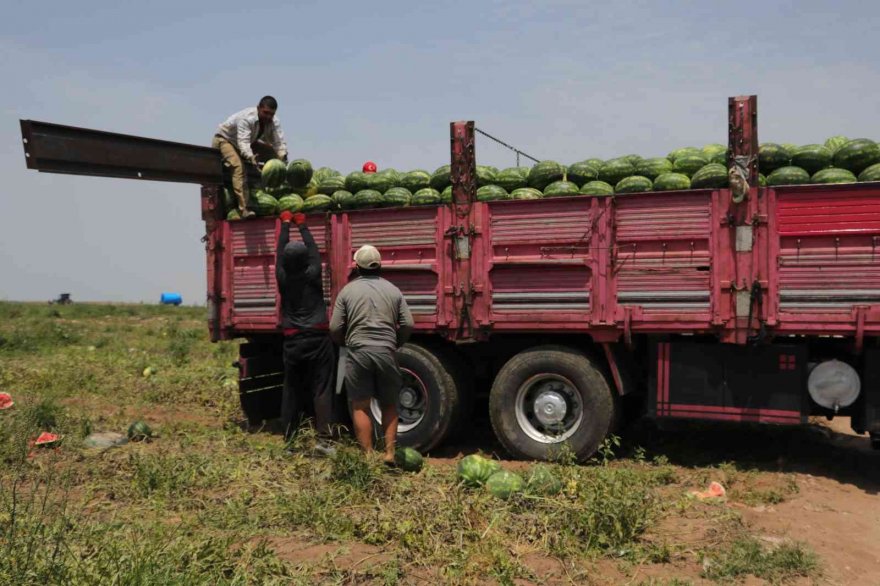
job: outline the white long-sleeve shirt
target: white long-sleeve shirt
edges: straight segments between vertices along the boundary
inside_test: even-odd
[[[217,134],[237,146],[239,151],[244,159],[249,160],[254,156],[250,145],[258,139],[272,146],[280,159],[287,155],[287,147],[279,118],[274,116],[272,123],[264,126],[262,134],[259,134],[259,121],[256,107],[250,107],[235,113],[218,127]]]

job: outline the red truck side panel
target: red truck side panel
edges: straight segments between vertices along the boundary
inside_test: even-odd
[[[477,263],[484,285],[482,293],[488,308],[488,318],[493,330],[588,330],[590,326],[595,266],[593,250],[594,231],[592,227],[595,199],[590,198],[531,201],[493,202],[481,206],[482,262]]]
[[[352,254],[366,243],[376,246],[382,254],[383,276],[397,286],[404,295],[412,313],[418,330],[454,327],[454,316],[450,315],[445,289],[448,277],[448,252],[443,230],[448,223],[448,210],[432,206],[391,209],[366,210],[354,213],[343,213],[332,216],[334,247],[338,250],[334,254],[335,264],[334,296],[356,272]]]
[[[280,224],[276,218],[258,218],[253,220],[226,222],[224,226],[225,257],[223,290],[230,292],[221,312],[224,325],[237,335],[277,332],[280,326],[279,303],[275,274],[275,252]],[[322,216],[313,215],[308,218],[308,225],[322,255],[324,286],[329,298],[331,268],[327,261],[328,229]],[[298,231],[292,226],[290,233],[291,241],[299,239]]]
[[[474,203],[467,229],[454,221],[451,206],[395,208],[309,216],[308,222],[325,258],[325,285],[329,302],[355,271],[351,254],[364,243],[376,245],[382,253],[386,277],[404,291],[420,330],[453,339],[472,334],[551,331],[589,333],[596,341],[611,342],[635,333],[715,333],[725,341],[742,343],[763,324],[768,334],[836,334],[854,336],[856,342],[880,332],[880,188],[875,183],[752,190],[747,201],[735,205],[728,190],[633,194],[611,198],[576,197],[538,200]],[[220,316],[226,337],[278,332],[277,296],[274,278],[274,254],[277,219],[260,219],[243,222],[218,222],[221,283]],[[470,235],[469,278],[463,277],[461,261],[452,249],[466,244],[462,229]]]
[[[713,195],[711,191],[681,192],[618,197],[614,201],[613,263],[610,275],[617,302],[616,320],[622,322],[628,309],[633,313],[633,329],[709,329],[712,305],[711,287],[714,256],[712,235]]]
[[[775,233],[772,245],[776,259],[776,273],[773,277],[780,332],[836,334],[854,334],[861,327],[861,335],[880,333],[880,188],[875,184],[846,184],[833,186],[797,186],[778,188],[771,192],[771,216]]]

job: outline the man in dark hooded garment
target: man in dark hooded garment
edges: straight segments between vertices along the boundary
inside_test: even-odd
[[[305,403],[312,402],[319,441],[316,451],[325,452],[333,449],[326,442],[332,435],[335,419],[333,377],[335,366],[334,347],[328,333],[328,319],[322,284],[322,270],[320,254],[314,239],[305,223],[305,216],[300,213],[293,214],[285,210],[281,215],[281,226],[276,254],[276,277],[280,293],[282,310],[284,381],[281,418],[285,429],[285,438],[289,440],[297,429]],[[298,227],[303,242],[288,241],[291,221]]]

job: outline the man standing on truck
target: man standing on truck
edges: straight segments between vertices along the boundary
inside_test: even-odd
[[[276,99],[271,96],[264,96],[256,107],[247,108],[232,115],[219,126],[213,138],[212,147],[220,150],[224,163],[232,169],[232,180],[233,190],[238,201],[239,211],[242,219],[253,217],[254,213],[247,209],[247,197],[246,174],[243,161],[258,166],[273,158],[287,161],[287,147],[279,120],[275,115],[278,105]]]
[[[328,334],[327,309],[323,296],[321,260],[317,245],[306,224],[304,214],[285,211],[280,214],[281,226],[276,253],[276,277],[281,298],[282,313],[284,378],[281,416],[285,431],[285,439],[290,441],[297,428],[303,406],[310,393],[315,415],[315,425],[320,439],[315,450],[326,455],[334,450],[326,443],[332,436],[332,427],[335,422],[333,378],[335,359],[334,346]],[[303,242],[289,242],[290,222],[298,227]]]
[[[405,299],[397,287],[380,276],[381,258],[379,251],[374,246],[364,245],[354,255],[359,277],[343,288],[336,299],[330,324],[330,334],[334,342],[347,349],[344,379],[345,388],[352,405],[354,429],[358,442],[367,454],[373,450],[373,429],[370,414],[370,402],[373,397],[379,401],[382,415],[381,426],[385,444],[384,461],[393,463],[398,420],[397,403],[402,382],[395,351],[408,340],[413,328],[413,320]]]

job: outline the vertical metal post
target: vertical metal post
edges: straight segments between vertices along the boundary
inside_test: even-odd
[[[472,203],[475,199],[476,191],[476,173],[474,121],[458,121],[450,124],[451,152],[451,179],[453,194],[453,199],[456,215],[460,218],[468,214]]]
[[[765,256],[760,247],[766,247],[766,239],[761,237],[766,228],[766,204],[760,196],[764,192],[759,186],[759,151],[757,117],[757,96],[729,97],[729,146],[728,161],[731,199],[727,214],[731,221],[728,225],[734,254],[732,289],[732,302],[736,325],[732,341],[739,344],[746,344],[755,332],[761,328],[766,314],[765,293],[767,282],[762,266]]]
[[[211,341],[215,342],[221,339],[221,305],[224,301],[222,291],[222,240],[220,233],[222,226],[223,208],[221,195],[223,187],[219,185],[203,185],[201,189],[202,217],[205,222],[206,232],[204,239],[206,254],[208,323]]]
[[[451,239],[450,250],[453,270],[452,274],[455,312],[458,319],[456,335],[457,339],[473,339],[473,317],[471,312],[475,287],[472,278],[472,262],[475,231],[473,224],[473,206],[476,196],[476,168],[474,122],[469,120],[450,123],[451,153],[451,178],[453,197],[453,211],[451,224],[446,235]]]
[[[758,186],[758,150],[757,113],[757,95],[739,96],[729,98],[729,155],[728,166],[731,167],[735,164],[745,168],[747,181],[750,186]]]

